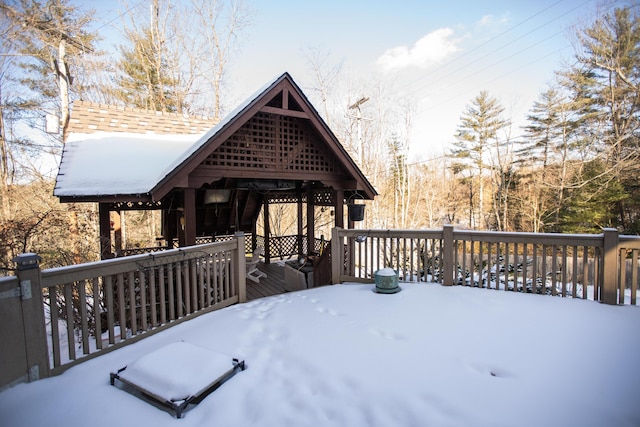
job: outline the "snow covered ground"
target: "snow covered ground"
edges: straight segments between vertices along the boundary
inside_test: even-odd
[[[0,418],[3,426],[121,426],[357,426],[640,426],[640,307],[608,306],[591,301],[454,286],[449,288],[436,284],[401,283],[402,291],[396,294],[373,293],[374,285],[344,284],[291,293],[233,306],[192,320],[131,345],[76,366],[60,376],[11,388],[0,393]],[[247,367],[196,406],[190,407],[181,420],[109,384],[110,373],[157,349],[181,341],[246,360]]]

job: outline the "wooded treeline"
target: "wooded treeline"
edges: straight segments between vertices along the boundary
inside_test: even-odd
[[[422,142],[410,139],[414,109],[410,100],[400,99],[392,85],[371,76],[349,77],[340,64],[332,64],[329,52],[314,48],[305,53],[310,71],[303,86],[316,107],[381,195],[368,206],[363,227],[388,228],[436,228],[448,223],[472,229],[545,232],[599,232],[602,227],[615,227],[625,234],[640,234],[640,74],[640,23],[637,7],[613,9],[577,30],[573,65],[557,71],[556,81],[531,107],[526,128],[515,131],[499,100],[486,91],[470,95],[447,156],[418,163],[409,163],[410,147]],[[123,44],[109,54],[94,24],[95,16],[70,0],[14,0],[1,3],[0,108],[0,268],[12,268],[11,258],[25,251],[43,255],[45,267],[97,259],[98,251],[96,207],[90,204],[61,205],[52,195],[53,183],[73,100],[79,100],[221,118],[229,107],[224,84],[234,52],[241,44],[242,35],[251,30],[251,11],[241,1],[203,0],[175,3],[157,0],[125,10],[116,24],[122,28]],[[144,244],[155,236],[149,213],[128,218],[129,237]],[[276,233],[295,234],[295,221],[286,221],[287,208],[271,227]],[[58,125],[58,130],[46,132],[45,123]],[[330,218],[328,212],[318,211],[317,216]]]

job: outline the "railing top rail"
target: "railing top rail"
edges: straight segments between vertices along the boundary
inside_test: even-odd
[[[116,258],[106,260],[42,270],[42,282],[43,288],[90,278],[110,275],[168,264],[181,260],[199,258],[205,255],[237,248],[237,240],[228,240],[200,245],[173,249],[162,251]]]
[[[343,229],[339,230],[339,235],[346,237],[354,237],[361,236],[381,238],[387,237],[392,238],[400,237],[401,238],[442,238],[443,230],[419,230],[397,229]]]
[[[3,287],[13,287],[17,285],[18,283],[18,278],[15,276],[3,276],[1,277],[0,278],[0,288]]]
[[[575,234],[553,233],[509,232],[489,231],[467,230],[454,230],[454,239],[461,240],[469,240],[494,243],[494,242],[543,244],[552,245],[563,245],[592,246],[601,247],[603,244],[603,234]]]
[[[626,249],[640,249],[640,236],[624,235],[620,235],[619,237],[619,241],[622,247]]]
[[[554,233],[508,232],[471,230],[459,230],[453,229],[454,240],[463,240],[494,243],[523,243],[549,245],[603,247],[604,234],[576,234]],[[345,237],[354,237],[361,236],[381,238],[443,238],[443,229],[416,230],[396,229],[339,229],[339,235]],[[620,236],[620,241],[625,243],[625,247],[632,248],[640,248],[640,236]]]

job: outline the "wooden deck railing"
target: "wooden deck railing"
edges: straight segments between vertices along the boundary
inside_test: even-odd
[[[18,278],[13,281],[6,279],[0,282],[0,290],[15,288],[16,283],[29,283],[29,299],[20,291],[0,303],[0,309],[18,313],[28,307],[33,316],[43,318],[36,327],[17,327],[13,332],[2,329],[0,340],[24,333],[24,346],[31,348],[28,352],[39,354],[29,366],[38,365],[39,377],[58,374],[77,363],[128,344],[196,316],[246,300],[246,276],[245,237],[241,233],[232,240],[65,267],[43,270],[38,267],[21,269],[18,263]],[[1,387],[20,378],[8,375]],[[11,366],[3,366],[3,370],[12,370]],[[0,353],[13,351],[5,348]]]
[[[611,304],[635,304],[639,282],[640,236],[619,236],[616,230],[608,229],[597,235],[580,235],[545,233],[507,233],[457,230],[447,225],[441,230],[358,230],[334,229],[332,237],[332,252],[344,251],[344,257],[332,257],[332,283],[348,281],[373,282],[375,271],[389,266],[399,273],[400,281],[434,281],[447,285],[461,285],[581,298],[587,298]]]
[[[0,359],[4,362],[0,374],[0,389],[16,382],[28,381],[60,373],[75,364],[120,347],[204,313],[246,300],[246,259],[247,247],[244,235],[240,234],[228,240],[189,247],[40,271],[37,254],[25,254],[16,258],[17,276],[0,278],[0,343]],[[459,285],[591,299],[609,304],[637,304],[636,296],[640,279],[640,236],[619,236],[616,230],[608,229],[597,235],[578,235],[486,232],[457,230],[447,225],[442,230],[349,230],[334,228],[330,243],[332,283],[351,281],[373,282],[375,271],[385,267],[396,269],[402,281],[435,281],[447,286]]]

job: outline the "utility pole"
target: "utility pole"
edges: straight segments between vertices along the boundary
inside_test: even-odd
[[[361,168],[364,164],[364,151],[362,135],[362,123],[363,118],[360,106],[369,100],[369,98],[362,96],[360,99],[347,108],[357,110],[356,114],[357,126],[357,133],[358,141],[357,145],[356,156],[358,160]]]

